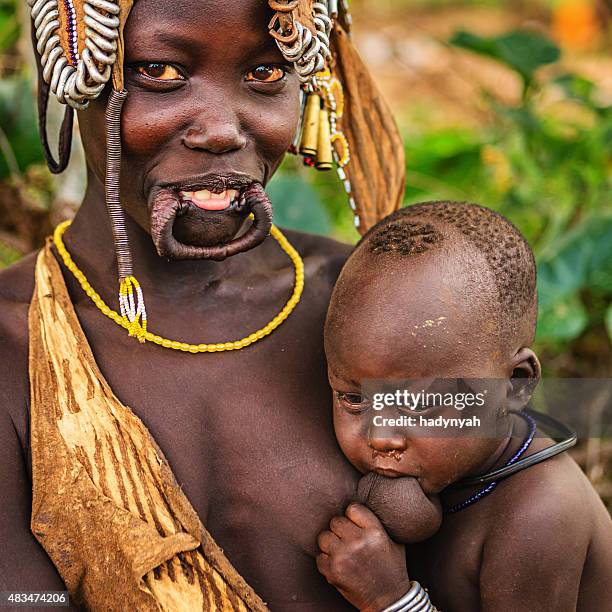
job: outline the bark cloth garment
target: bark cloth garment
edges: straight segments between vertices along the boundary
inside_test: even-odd
[[[166,459],[142,421],[116,398],[97,366],[76,314],[49,241],[37,257],[35,287],[29,314],[29,363],[31,402],[31,438],[33,491],[31,530],[57,568],[74,602],[89,610],[129,611],[265,611],[266,606],[235,570],[205,528],[177,482]]]

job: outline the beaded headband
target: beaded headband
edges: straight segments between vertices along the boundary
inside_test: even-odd
[[[267,0],[273,14],[268,28],[284,58],[293,64],[302,84],[302,121],[292,151],[303,155],[305,164],[327,171],[334,166],[347,193],[357,228],[362,235],[379,220],[400,206],[404,188],[404,157],[401,139],[391,114],[350,40],[351,18],[346,0]],[[139,285],[133,275],[133,263],[126,230],[124,213],[119,197],[121,150],[120,117],[127,93],[124,87],[123,62],[123,29],[135,0],[27,0],[31,10],[33,43],[38,57],[38,100],[41,137],[49,168],[55,173],[63,171],[69,162],[74,111],[87,108],[89,101],[98,97],[111,79],[113,87],[107,102],[106,117],[107,152],[105,190],[107,206],[112,224],[120,283],[120,312],[130,324],[130,333],[142,339],[146,325],[146,314]],[[66,107],[59,142],[59,160],[55,160],[49,146],[46,131],[46,111],[50,94]]]

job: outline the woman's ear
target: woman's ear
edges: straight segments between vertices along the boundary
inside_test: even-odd
[[[531,348],[522,347],[516,354],[513,359],[511,364],[512,370],[510,382],[510,390],[508,398],[508,409],[515,411],[520,411],[528,404],[541,377],[541,366],[537,356]]]

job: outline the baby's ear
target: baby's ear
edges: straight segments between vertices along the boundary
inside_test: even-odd
[[[520,411],[528,404],[541,377],[541,366],[537,356],[532,349],[524,347],[517,352],[512,361],[511,387],[508,398],[508,409],[515,411]]]

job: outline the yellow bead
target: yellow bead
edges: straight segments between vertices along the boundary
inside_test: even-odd
[[[172,344],[172,341],[168,339],[163,339],[162,344],[163,347],[166,348],[171,348]]]
[[[195,354],[199,352],[199,347],[196,345],[190,345],[189,348],[189,352],[193,354]]]
[[[175,350],[180,350],[180,345],[181,343],[177,341],[171,341],[170,348],[174,349]]]

